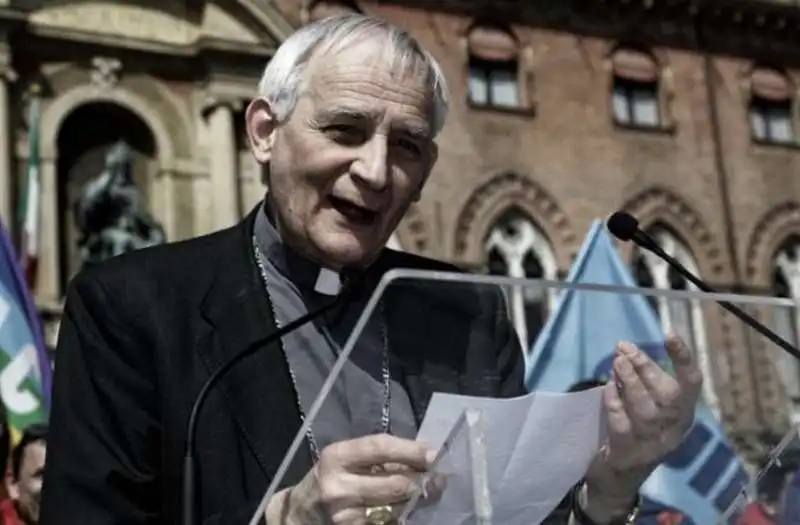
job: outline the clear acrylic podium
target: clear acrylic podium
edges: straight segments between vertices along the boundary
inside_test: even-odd
[[[422,374],[424,385],[435,397],[440,390],[483,397],[502,397],[507,381],[524,374],[527,387],[535,392],[525,413],[539,415],[506,422],[477,402],[446,414],[427,415],[422,427],[437,425],[440,437],[434,471],[448,480],[442,499],[428,503],[421,492],[396,506],[400,524],[421,525],[432,523],[467,525],[536,525],[555,508],[589,468],[586,452],[596,453],[604,441],[605,425],[583,426],[552,411],[568,396],[585,395],[588,404],[597,402],[585,380],[605,381],[609,377],[616,344],[626,340],[636,344],[668,372],[675,373],[664,350],[665,332],[674,331],[691,347],[705,379],[697,418],[679,450],[667,457],[641,489],[645,499],[641,524],[676,512],[692,518],[684,523],[735,525],[748,505],[757,504],[762,496],[760,485],[778,468],[787,475],[774,504],[782,508],[799,463],[800,434],[788,419],[792,409],[786,371],[796,370],[800,382],[800,363],[719,306],[719,300],[735,304],[793,343],[797,340],[797,305],[785,299],[680,291],[661,291],[636,288],[425,271],[393,270],[382,278],[358,317],[327,377],[250,523],[256,525],[301,447],[308,447],[306,435],[332,398],[342,395],[345,375],[361,368],[352,351],[382,328],[388,332],[389,351],[411,368],[430,357],[415,355],[423,349],[456,364],[462,352],[485,348],[486,355],[496,354],[497,370],[480,377],[466,365],[462,377],[453,377],[446,364]],[[762,425],[787,433],[784,439],[751,467],[753,452],[741,455],[750,461],[740,462],[725,429],[743,434]],[[766,422],[759,411],[752,377],[775,382],[773,401],[785,415]],[[521,445],[540,442],[543,428],[558,436],[558,442],[574,439],[576,453],[552,458],[546,445],[533,455]],[[521,359],[508,359],[512,349],[523,354]],[[574,436],[588,429],[598,435]]]

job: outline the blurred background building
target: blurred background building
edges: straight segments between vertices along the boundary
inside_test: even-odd
[[[103,171],[107,148],[121,138],[133,149],[132,175],[149,210],[172,242],[232,225],[263,196],[263,174],[247,152],[242,113],[271,54],[296,26],[337,12],[357,10],[382,17],[409,29],[443,64],[452,94],[450,119],[440,139],[440,159],[424,196],[402,223],[392,243],[412,252],[448,260],[474,271],[553,279],[564,278],[592,220],[621,208],[637,216],[670,253],[723,291],[800,298],[800,157],[798,146],[800,59],[800,9],[794,2],[713,0],[429,0],[364,2],[281,0],[162,0],[156,1],[0,0],[0,183],[0,216],[17,232],[21,231],[20,206],[28,168],[31,86],[39,86],[41,99],[40,166],[42,207],[36,296],[54,341],[64,288],[80,264],[73,206],[85,184]],[[761,455],[766,436],[782,434],[791,418],[800,419],[800,364],[746,334],[737,320],[690,302],[653,303],[665,327],[677,330],[691,342],[707,375],[704,395],[744,454]],[[514,292],[511,305],[522,340],[532,341],[553,303],[552,294]],[[658,261],[621,246],[642,286],[691,290],[691,285]],[[762,317],[792,341],[798,342],[798,313],[766,311]]]

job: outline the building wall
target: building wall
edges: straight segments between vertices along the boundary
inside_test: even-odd
[[[406,27],[441,61],[451,90],[451,113],[440,139],[440,158],[420,203],[411,208],[394,238],[404,249],[483,270],[487,265],[487,237],[506,211],[516,208],[535,225],[546,278],[565,276],[592,222],[622,207],[637,216],[644,225],[663,224],[685,245],[687,256],[705,279],[722,286],[746,285],[750,291],[770,292],[775,251],[789,235],[800,232],[800,183],[795,177],[800,150],[794,145],[766,145],[753,142],[748,119],[752,59],[715,55],[709,75],[702,55],[690,50],[659,46],[648,49],[657,64],[662,125],[648,130],[618,126],[612,117],[613,54],[618,40],[512,24],[510,29],[517,41],[518,87],[522,103],[518,111],[477,108],[467,102],[470,17],[400,7],[383,2],[361,4],[362,9]],[[229,225],[249,209],[263,193],[260,171],[243,148],[239,129],[243,105],[251,95],[261,67],[250,61],[212,60],[203,74],[171,66],[168,49],[161,55],[125,54],[122,40],[104,49],[102,40],[67,52],[59,41],[44,50],[39,39],[23,34],[6,53],[37,65],[51,89],[43,103],[43,182],[50,204],[57,184],[57,137],[63,120],[79,105],[103,100],[128,107],[147,123],[158,145],[149,206],[173,240],[199,235]],[[730,426],[746,439],[765,429],[781,429],[787,414],[787,400],[778,376],[780,364],[762,343],[742,344],[743,332],[736,320],[715,310],[705,314],[707,350],[714,402]],[[224,27],[229,39],[245,34],[241,27],[260,27],[239,44],[278,40],[310,16],[300,0],[277,0],[282,16],[264,12],[233,25],[221,14],[200,29],[216,34]],[[37,299],[47,313],[49,333],[55,338],[62,290],[53,249],[58,221],[46,208],[43,223],[44,241]],[[12,160],[17,169],[27,164],[27,137],[24,115],[13,114]],[[122,68],[109,73],[88,65],[98,56],[122,57]],[[22,92],[28,72],[20,70],[18,86],[10,91],[9,108],[25,108]],[[119,35],[142,36],[129,19],[119,14]],[[92,32],[85,18],[51,18],[49,23],[82,20],[82,30]],[[732,229],[728,228],[723,180],[728,186]],[[713,126],[712,98],[719,116],[718,130]],[[800,80],[800,69],[788,72],[792,80]],[[75,33],[63,26],[65,40]],[[283,36],[275,34],[275,24],[283,28]],[[621,247],[626,258],[633,255],[627,247]]]
[[[440,157],[422,200],[399,230],[401,243],[414,251],[477,268],[486,266],[486,239],[495,221],[509,207],[519,208],[533,221],[550,243],[559,275],[566,274],[592,222],[622,208],[636,215],[644,226],[663,223],[684,243],[703,278],[726,289],[743,286],[750,292],[771,293],[774,252],[790,233],[800,232],[800,181],[796,177],[800,153],[795,145],[756,144],[752,139],[748,111],[753,60],[728,56],[714,56],[707,71],[704,56],[696,51],[666,47],[649,48],[659,67],[659,98],[664,124],[657,129],[631,129],[614,124],[612,102],[613,52],[620,41],[513,24],[509,27],[519,42],[519,84],[524,107],[515,112],[472,107],[468,102],[468,33],[473,21],[466,16],[362,2],[359,8],[405,27],[442,63],[452,96],[449,120],[439,140]],[[744,436],[752,436],[767,427],[779,432],[785,423],[788,400],[777,375],[782,361],[757,338],[744,345],[744,331],[735,319],[712,306],[705,315],[711,378],[724,418]],[[297,1],[282,0],[283,10],[299,9]],[[716,104],[719,126],[715,130],[711,104]],[[729,193],[729,212],[725,208],[725,182]],[[792,82],[799,72],[788,71]],[[621,247],[627,258],[631,250]]]

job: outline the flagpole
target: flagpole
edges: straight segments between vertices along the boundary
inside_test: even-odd
[[[28,123],[29,124],[28,143],[29,152],[26,185],[21,208],[24,214],[22,221],[21,254],[24,275],[32,293],[36,291],[40,233],[40,211],[41,191],[40,168],[40,146],[41,95],[42,89],[39,83],[33,83],[27,92],[30,100]]]
[[[34,299],[37,282],[41,216],[40,143],[41,109],[43,88],[39,82],[33,82],[26,93],[29,102],[28,123],[28,166],[25,191],[22,196],[22,203],[20,207],[22,211],[22,231],[19,256],[24,280],[30,292],[25,295],[24,307],[31,327],[36,345],[42,384],[45,407],[49,410],[52,378],[50,361],[44,336],[43,321]]]

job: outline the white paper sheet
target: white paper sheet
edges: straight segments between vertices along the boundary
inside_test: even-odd
[[[519,398],[507,399],[479,398],[438,393],[433,396],[418,434],[418,440],[438,450],[447,442],[447,448],[434,470],[447,478],[447,487],[438,503],[418,506],[406,522],[410,525],[429,525],[437,524],[470,525],[476,523],[475,518],[468,433],[465,424],[452,431],[467,408],[481,410],[485,426],[488,478],[493,510],[492,525],[539,525],[558,504],[564,496],[584,475],[604,440],[606,433],[601,386],[587,391],[567,394],[559,394],[536,392]]]

